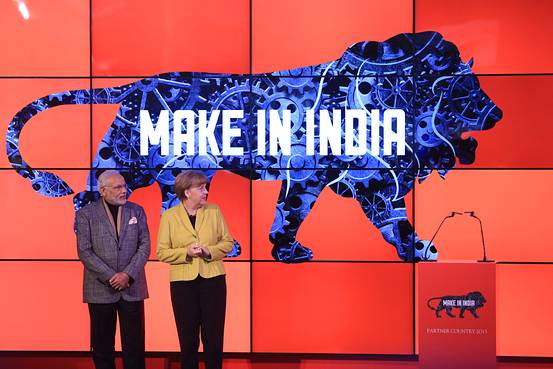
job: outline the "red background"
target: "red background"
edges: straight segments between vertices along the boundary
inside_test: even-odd
[[[495,0],[387,0],[281,0],[277,1],[123,0],[93,0],[90,26],[88,0],[27,0],[30,20],[23,20],[14,0],[0,4],[0,126],[5,132],[12,117],[28,103],[46,94],[90,87],[115,86],[146,76],[171,71],[256,73],[322,63],[338,58],[349,45],[362,40],[381,41],[402,32],[437,30],[459,47],[463,61],[473,57],[482,87],[503,111],[503,118],[493,130],[473,134],[479,142],[475,164],[450,172],[444,181],[434,174],[415,189],[415,195],[407,198],[409,214],[421,239],[428,239],[447,212],[473,210],[483,219],[489,257],[504,264],[497,265],[497,354],[505,356],[553,356],[553,321],[548,307],[553,303],[553,278],[549,189],[553,183],[548,108],[553,60],[551,1]],[[227,262],[229,297],[225,350],[231,352],[306,352],[400,354],[414,354],[413,329],[414,304],[412,264],[396,263],[395,250],[386,243],[355,202],[325,190],[300,230],[298,240],[314,249],[315,261],[307,265],[291,266],[272,263],[267,235],[271,226],[279,185],[276,181],[252,183],[231,173],[218,172],[211,187],[210,201],[220,203],[234,236],[244,248],[238,261]],[[29,183],[12,170],[5,155],[0,155],[0,193],[4,194],[0,223],[0,296],[0,323],[6,333],[0,335],[0,350],[88,351],[88,317],[81,299],[82,266],[76,259],[71,197],[45,198],[32,190]],[[20,147],[26,161],[60,175],[77,192],[84,190],[91,156],[113,119],[118,106],[93,106],[92,126],[89,106],[61,106],[33,117],[21,134]],[[147,268],[152,298],[147,301],[147,349],[153,351],[176,351],[175,331],[168,296],[167,266],[152,260]],[[441,259],[475,259],[480,257],[478,230],[469,218],[461,217],[445,227],[436,240]],[[157,186],[137,190],[130,198],[146,208],[154,241],[157,231],[161,199]]]

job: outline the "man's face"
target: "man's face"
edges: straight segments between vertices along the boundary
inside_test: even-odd
[[[104,200],[110,204],[120,206],[125,204],[127,199],[127,188],[125,180],[122,176],[118,175],[114,175],[107,178],[105,187],[100,187],[99,191],[104,199]]]

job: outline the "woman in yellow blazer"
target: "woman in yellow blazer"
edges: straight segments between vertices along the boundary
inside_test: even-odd
[[[169,209],[162,215],[158,232],[157,255],[159,260],[170,264],[170,284],[172,305],[177,328],[181,352],[181,369],[198,369],[198,352],[200,327],[207,369],[220,369],[222,365],[223,339],[226,303],[226,287],[224,266],[222,260],[232,248],[233,241],[221,212],[217,205],[207,203],[207,177],[200,171],[186,171],[177,175],[175,183],[175,191],[181,203]]]

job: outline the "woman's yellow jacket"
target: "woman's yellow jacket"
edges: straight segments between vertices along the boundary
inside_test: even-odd
[[[182,281],[193,280],[199,275],[205,278],[209,278],[225,274],[224,266],[222,260],[233,248],[233,240],[219,207],[214,204],[207,204],[197,210],[196,215],[195,227],[193,227],[183,205],[179,204],[164,212],[160,221],[157,244],[157,256],[159,260],[170,264],[170,281]],[[198,243],[208,248],[211,254],[210,260],[197,257],[193,258],[187,256],[188,247],[194,243]]]

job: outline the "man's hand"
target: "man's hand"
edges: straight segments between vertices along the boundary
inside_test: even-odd
[[[109,281],[111,287],[118,291],[120,291],[124,289],[129,287],[129,276],[127,273],[123,272],[117,272]]]

